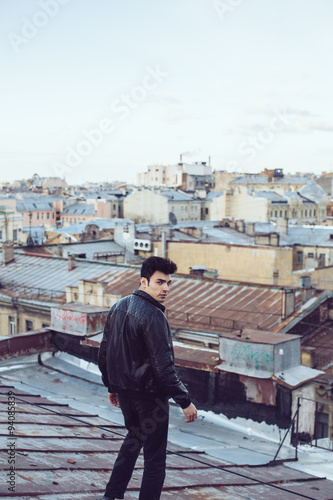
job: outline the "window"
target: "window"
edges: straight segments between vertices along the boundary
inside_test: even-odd
[[[313,214],[315,218],[316,215],[316,210],[315,208]]]
[[[113,210],[116,210],[116,204],[113,204]]]
[[[42,323],[42,328],[49,328],[50,325],[46,323]]]
[[[55,213],[53,211],[52,213],[52,217],[54,220],[55,216]]]
[[[16,241],[17,239],[17,229],[13,229],[13,240]]]
[[[50,219],[50,214],[48,211],[47,213],[46,216],[47,214],[47,219]]]
[[[11,316],[10,315],[8,319],[9,321],[9,335],[14,335],[15,333],[15,318]]]
[[[44,219],[44,213],[42,211],[41,215],[41,219]]]
[[[25,325],[26,323],[26,331],[30,331],[33,330],[33,321],[29,320],[26,320]]]
[[[297,264],[299,265],[303,265],[303,251],[297,251]]]
[[[282,210],[280,210],[280,217],[282,217]]]
[[[40,218],[40,215],[38,211],[37,213],[37,220],[41,219]]]
[[[308,253],[308,258],[314,258],[314,253]]]
[[[307,217],[307,208],[305,211],[305,217]]]
[[[277,210],[275,210],[275,217],[277,217]]]
[[[208,215],[209,211],[209,209],[207,208],[205,208],[205,214]]]
[[[310,208],[309,213],[310,218],[312,215],[312,210]]]
[[[316,415],[315,437],[317,439],[325,438],[328,437],[328,431],[329,415],[325,413],[317,412]]]

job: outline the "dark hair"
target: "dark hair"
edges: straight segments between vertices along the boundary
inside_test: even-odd
[[[160,257],[152,256],[145,260],[142,265],[141,270],[141,276],[147,279],[149,283],[151,277],[157,270],[165,274],[174,274],[177,269],[177,265],[169,259],[164,258]]]

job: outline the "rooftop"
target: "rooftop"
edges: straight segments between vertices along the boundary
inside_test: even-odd
[[[303,184],[307,184],[312,181],[308,177],[292,176],[277,177],[274,181],[270,181],[267,176],[261,175],[250,175],[243,177],[238,177],[229,183],[234,185],[241,184],[265,184],[269,185],[278,184],[297,184],[295,185]]]
[[[14,476],[15,492],[1,493],[2,498],[12,498],[50,500],[91,500],[102,495],[125,432],[121,411],[109,405],[106,390],[102,385],[96,367],[88,366],[69,355],[44,353],[40,356],[28,356],[2,361],[0,376],[0,399],[3,404],[0,413],[2,422],[7,424],[8,416],[5,410],[11,395],[15,404],[15,418],[13,424],[13,434],[9,435],[6,424],[0,434],[5,440],[1,449],[1,461],[3,468],[9,472],[8,451],[10,442],[14,451],[16,471]],[[300,497],[315,500],[328,500],[332,498],[332,452],[316,449],[306,446],[299,446],[298,461],[294,461],[295,449],[289,445],[284,445],[274,466],[270,464],[275,457],[281,437],[271,429],[271,435],[265,434],[264,429],[253,427],[250,421],[229,420],[224,417],[200,410],[198,420],[193,424],[183,424],[184,417],[179,408],[172,404],[170,421],[166,479],[161,499],[204,499],[261,500],[274,499],[295,500]],[[143,461],[140,455],[126,495],[127,500],[137,499],[142,473]]]
[[[77,215],[93,216],[97,213],[96,212],[94,204],[81,202],[80,203],[76,203],[68,206],[63,209],[62,214],[63,216],[68,215],[79,216]]]
[[[94,218],[87,221],[69,225],[65,227],[57,229],[57,232],[61,234],[80,234],[84,233],[87,226],[94,224],[98,226],[100,230],[107,229],[112,229],[119,225],[129,225],[134,223],[129,219],[119,219],[115,218],[111,219],[101,218]]]
[[[173,280],[172,291],[166,302],[166,314],[173,329],[183,328],[217,332],[248,328],[272,331],[277,331],[282,323],[284,290],[280,287],[246,284],[224,281],[217,279],[176,275]],[[89,261],[85,259],[76,260],[76,268],[69,270],[67,259],[52,257],[28,255],[16,253],[15,260],[5,265],[0,265],[1,294],[28,300],[65,302],[65,286],[78,286],[78,280],[95,280],[105,283],[107,292],[116,296],[130,295],[139,282],[139,268],[123,265],[113,265],[105,262]],[[302,304],[302,289],[295,289],[296,308]]]

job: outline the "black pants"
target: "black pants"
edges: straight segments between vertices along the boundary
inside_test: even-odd
[[[159,500],[165,477],[166,453],[169,413],[169,407],[167,398],[160,398],[153,400],[131,399],[119,394],[119,403],[125,419],[125,425],[128,431],[120,450],[104,495],[122,499],[133,472],[136,461],[143,446],[144,469],[140,492],[139,500]]]

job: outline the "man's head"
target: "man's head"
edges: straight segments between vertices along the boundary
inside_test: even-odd
[[[140,286],[140,290],[144,291],[157,301],[162,302],[166,299],[171,283],[171,275],[175,273],[177,269],[177,267],[175,263],[168,259],[157,257],[150,257],[143,262],[141,270]]]

